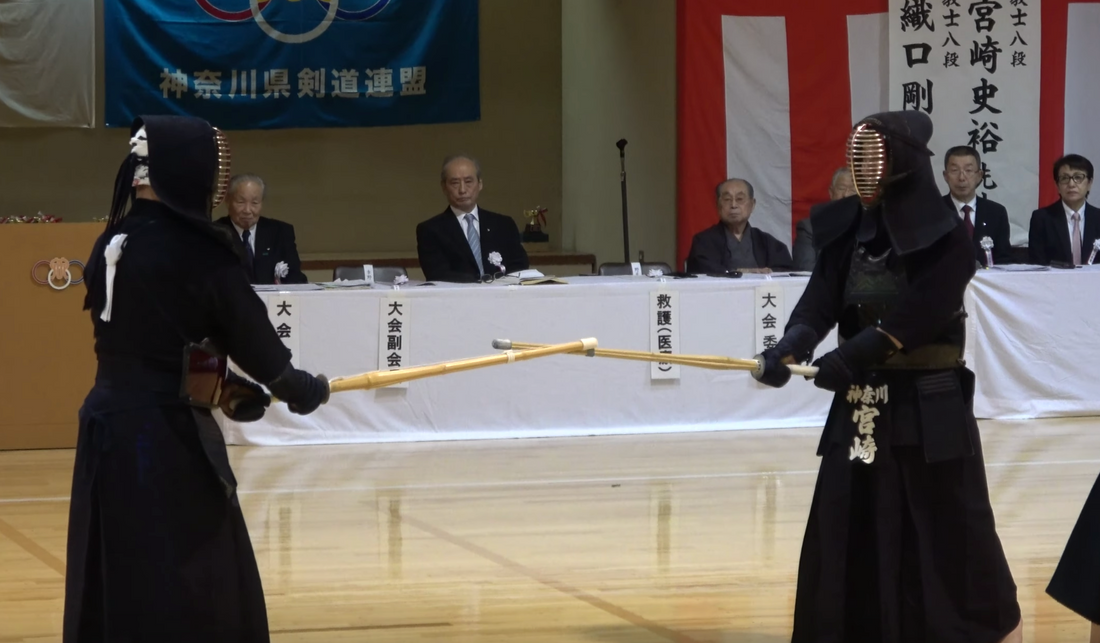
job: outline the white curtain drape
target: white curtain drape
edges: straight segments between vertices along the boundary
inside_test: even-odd
[[[0,0],[0,127],[93,127],[95,116],[95,0]]]

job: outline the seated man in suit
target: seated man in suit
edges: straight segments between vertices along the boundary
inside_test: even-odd
[[[491,253],[499,253],[506,273],[528,269],[529,261],[515,221],[510,217],[479,209],[478,198],[483,186],[480,167],[476,160],[463,154],[445,159],[441,173],[441,188],[449,203],[445,211],[419,224],[416,229],[417,246],[420,265],[428,281],[477,282],[484,274],[494,274],[500,270],[489,261]]]
[[[687,262],[687,272],[712,274],[736,271],[753,272],[790,271],[794,266],[787,246],[771,235],[749,225],[749,219],[755,207],[754,189],[747,180],[732,177],[716,186],[716,203],[720,223],[695,234]]]
[[[218,219],[217,223],[230,227],[246,258],[245,265],[252,284],[275,284],[277,276],[280,283],[306,283],[307,279],[301,271],[301,265],[297,249],[294,229],[291,224],[261,216],[266,185],[259,176],[244,174],[231,178],[226,198],[229,215]]]
[[[1100,235],[1100,210],[1086,202],[1091,186],[1094,174],[1093,166],[1089,160],[1077,154],[1071,154],[1058,159],[1054,164],[1054,176],[1061,199],[1048,207],[1033,212],[1030,224],[1029,239],[1029,256],[1031,264],[1048,265],[1052,262],[1075,265],[1081,265],[1087,262],[1095,241]]]
[[[813,246],[813,234],[810,216],[798,222],[796,229],[796,236],[793,247],[793,257],[796,271],[812,272],[817,259],[817,252]],[[828,190],[830,202],[851,196],[856,194],[850,167],[844,166],[837,169],[834,173]],[[825,204],[826,203],[815,204],[811,209],[811,214]]]
[[[994,265],[1004,265],[1012,262],[1009,222],[1005,206],[975,194],[984,179],[979,153],[971,146],[957,146],[949,149],[945,155],[943,177],[949,188],[949,194],[943,197],[944,202],[958,213],[972,241],[977,261],[988,268],[986,254],[980,243],[986,236],[993,241],[992,253]]]

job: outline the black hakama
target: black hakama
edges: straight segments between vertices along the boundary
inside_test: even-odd
[[[1016,588],[997,534],[988,492],[978,428],[972,409],[974,374],[949,358],[944,366],[918,365],[920,350],[938,349],[961,356],[965,333],[961,312],[963,293],[975,270],[969,238],[961,225],[926,249],[898,259],[904,270],[904,292],[867,322],[868,309],[852,305],[853,287],[881,288],[890,281],[852,268],[858,252],[854,231],[823,249],[814,273],[787,326],[808,325],[822,338],[836,325],[842,337],[850,338],[871,323],[898,340],[909,363],[866,371],[850,391],[836,392],[818,452],[822,459],[799,563],[793,638],[794,643],[864,643],[879,642],[996,643],[1021,623]],[[890,247],[881,233],[869,250],[877,255]],[[933,351],[932,364],[942,363]]]
[[[851,417],[865,405],[848,402],[846,396],[837,394],[826,431],[839,438],[823,440],[821,463],[799,564],[793,642],[896,642],[991,643],[1002,640],[1021,621],[1015,586],[997,533],[988,494],[983,460],[976,422],[967,429],[973,455],[929,463],[913,423],[920,411],[912,376],[901,372],[880,372],[871,375],[871,391],[887,385],[890,401],[870,406],[879,411],[873,431],[877,449],[870,465],[852,455],[858,430]],[[945,372],[966,382],[970,372],[960,369],[960,373]]]
[[[246,372],[259,381],[273,381],[289,362],[290,356],[268,320],[266,308],[252,290],[238,257],[171,213],[163,204],[138,199],[120,229],[129,235],[114,283],[113,310],[109,324],[93,313],[98,364],[97,379],[80,412],[68,531],[64,643],[264,643],[269,640],[266,609],[261,581],[220,429],[207,409],[191,406],[180,398],[186,338],[211,338]],[[101,252],[106,240],[101,238],[93,252]]]
[[[175,403],[156,405],[147,393],[97,386],[86,399],[81,415],[70,514],[66,588],[65,641],[268,642],[266,604],[258,570],[237,496],[227,497],[205,453],[191,408]]]
[[[1095,624],[1100,624],[1100,478],[1098,478],[1088,497],[1072,532],[1047,590],[1048,594],[1060,603]]]

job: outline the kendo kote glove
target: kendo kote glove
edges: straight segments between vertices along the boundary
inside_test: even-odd
[[[834,392],[846,391],[868,369],[883,362],[897,352],[897,347],[889,336],[873,327],[868,327],[832,351],[824,355],[812,364],[820,370],[814,378],[814,386]]]
[[[218,405],[228,419],[238,422],[251,422],[259,420],[264,416],[266,408],[270,405],[271,399],[261,386],[236,374],[229,370],[223,385]]]
[[[817,333],[807,325],[799,324],[788,329],[784,335],[775,347],[767,349],[755,357],[761,364],[761,368],[752,371],[753,377],[766,385],[778,388],[784,386],[789,380],[791,376],[790,368],[782,361],[788,357],[793,358],[794,363],[801,363],[809,359],[818,342]]]
[[[329,385],[327,379],[322,375],[314,376],[304,371],[296,369],[289,363],[281,375],[267,385],[274,396],[287,403],[289,410],[296,414],[307,415],[329,400]]]

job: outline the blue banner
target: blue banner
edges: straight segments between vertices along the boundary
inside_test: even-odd
[[[174,114],[200,116],[221,129],[356,127],[470,121],[479,119],[478,0],[106,0],[104,7],[105,31],[106,126],[127,128],[134,117],[143,114]]]

